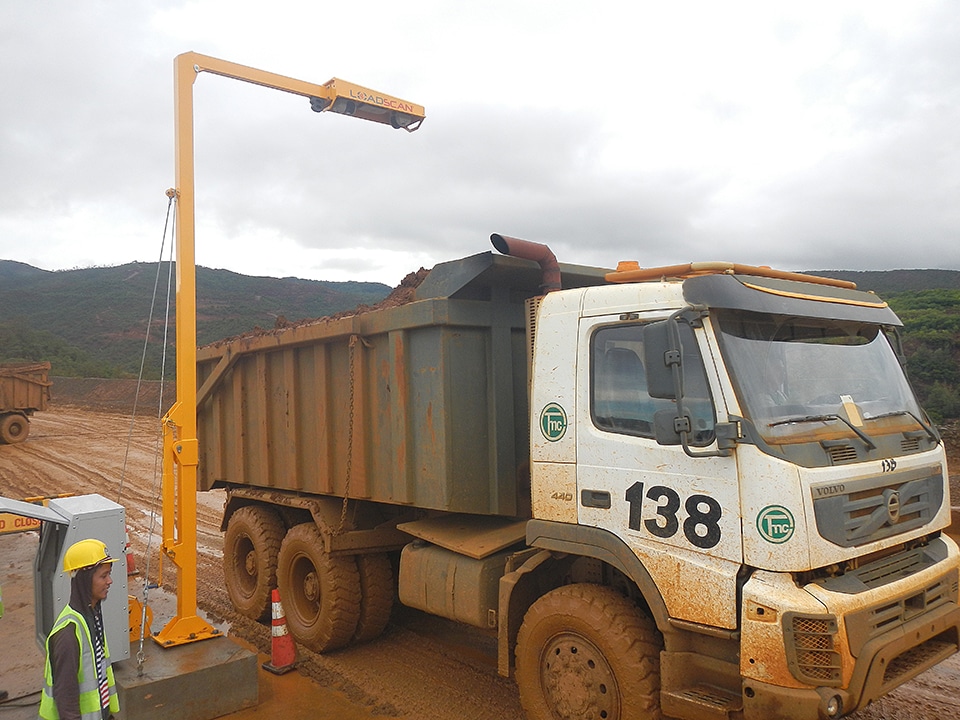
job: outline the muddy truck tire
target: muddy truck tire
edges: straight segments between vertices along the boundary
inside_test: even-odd
[[[24,441],[29,433],[29,421],[25,416],[18,413],[12,413],[0,417],[0,442],[7,444],[13,444]]]
[[[551,591],[535,602],[527,612],[519,632],[516,653],[516,678],[527,720],[571,720],[588,717],[610,720],[660,720],[659,693],[660,688],[659,663],[662,640],[652,620],[645,616],[633,603],[610,588],[589,584],[573,584]]]
[[[357,555],[356,561],[359,575],[361,594],[360,613],[354,638],[355,642],[361,643],[370,641],[380,636],[388,624],[393,608],[395,593],[392,568],[389,557],[384,553]]]
[[[332,556],[324,552],[322,538],[315,524],[310,522],[294,526],[288,532],[282,544],[279,555],[277,580],[289,631],[296,640],[315,652],[325,652],[345,646],[353,639],[359,619],[361,594],[359,573],[353,556]]]
[[[285,532],[285,528],[278,514],[270,508],[255,506],[246,506],[239,509],[231,516],[224,538],[223,561],[225,584],[230,599],[237,611],[250,619],[263,620],[269,617],[271,610],[271,590],[276,587],[278,556]]]

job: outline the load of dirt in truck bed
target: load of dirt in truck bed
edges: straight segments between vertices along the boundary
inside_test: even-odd
[[[212,342],[203,347],[217,347],[244,338],[255,337],[278,334],[290,328],[330,322],[372,311],[401,306],[409,303],[414,300],[416,290],[431,271],[422,267],[418,270],[407,274],[403,279],[384,299],[373,305],[361,304],[350,310],[345,310],[325,317],[303,319],[296,321],[288,321],[282,315],[278,318],[274,327],[269,329],[258,327],[245,333]]]

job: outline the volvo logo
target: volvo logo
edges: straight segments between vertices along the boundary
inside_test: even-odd
[[[901,504],[899,492],[888,489],[885,493],[886,507],[889,523],[892,525],[897,523],[900,517]]]

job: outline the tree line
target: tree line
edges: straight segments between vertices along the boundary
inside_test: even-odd
[[[931,289],[895,293],[886,299],[905,324],[901,332],[907,371],[921,403],[936,423],[960,418],[960,290]],[[53,375],[69,377],[121,378],[135,376],[140,362],[140,357],[114,355],[113,362],[95,357],[84,350],[47,331],[32,329],[21,321],[0,323],[0,362],[23,362],[50,361]],[[157,379],[156,359],[148,363],[146,379]]]
[[[907,371],[920,401],[935,423],[960,418],[960,290],[942,288],[898,293],[887,298],[888,302],[904,323],[902,334]]]

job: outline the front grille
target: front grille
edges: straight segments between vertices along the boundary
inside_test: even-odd
[[[859,593],[905,579],[934,566],[948,557],[948,547],[941,538],[936,537],[913,545],[894,546],[848,562],[841,573],[824,576],[809,580],[832,592],[851,594]]]
[[[939,465],[895,474],[889,474],[822,487],[813,487],[815,516],[820,536],[842,547],[852,547],[879,540],[922,527],[931,521],[942,505],[944,492],[943,469]],[[817,494],[829,493],[823,498]]]
[[[859,655],[862,648],[869,640],[888,631],[895,629],[924,613],[929,612],[949,602],[956,602],[958,594],[957,583],[958,575],[957,571],[952,571],[920,591],[894,599],[850,615],[846,617],[846,627],[851,653],[855,656]]]
[[[869,568],[864,568],[857,572],[857,576],[867,588],[877,587],[907,577],[929,566],[926,555],[921,548],[911,552],[900,553],[873,564]]]
[[[836,465],[856,461],[858,457],[857,451],[853,446],[844,444],[831,446],[826,448],[832,463]]]
[[[904,438],[901,442],[901,451],[907,454],[917,452],[920,450],[920,439],[916,437],[912,437],[910,438]]]
[[[840,686],[842,664],[840,655],[836,648],[837,622],[834,616],[814,616],[786,613],[784,618],[785,645],[787,652],[787,659],[791,671],[798,680],[815,685]]]

